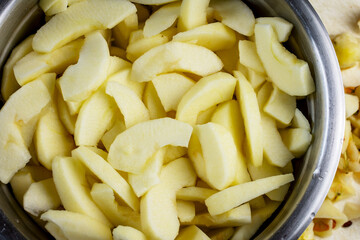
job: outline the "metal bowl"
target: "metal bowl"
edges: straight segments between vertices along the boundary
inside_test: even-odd
[[[246,1],[258,16],[280,16],[294,24],[293,32],[288,47],[300,57],[306,60],[309,64],[316,83],[316,93],[306,99],[306,107],[313,129],[313,143],[304,157],[293,161],[296,181],[292,185],[287,197],[280,207],[255,235],[254,239],[297,239],[310,222],[321,205],[328,191],[336,171],[342,144],[344,129],[344,106],[343,89],[340,72],[334,50],[325,29],[316,13],[307,0],[248,0]],[[36,30],[42,23],[44,18],[42,12],[37,6],[37,0],[0,0],[0,66],[3,66],[13,47],[28,35]],[[2,184],[0,188],[0,239],[51,239],[51,236],[32,220],[15,200],[9,186]]]

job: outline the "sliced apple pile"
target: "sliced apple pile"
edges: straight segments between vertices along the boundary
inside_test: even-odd
[[[49,19],[36,33],[23,41],[13,51],[4,67],[1,92],[6,102],[0,112],[0,182],[10,184],[15,197],[28,213],[37,220],[45,221],[45,228],[57,239],[75,240],[80,239],[249,239],[287,196],[291,183],[294,179],[292,160],[305,154],[312,140],[310,123],[297,105],[297,96],[306,96],[315,90],[308,64],[285,49],[282,45],[290,36],[292,24],[280,18],[265,17],[255,18],[250,8],[240,0],[149,0],[41,0],[39,4]],[[352,115],[358,108],[358,98],[350,94],[347,98],[347,114]],[[344,142],[356,147],[349,121]]]

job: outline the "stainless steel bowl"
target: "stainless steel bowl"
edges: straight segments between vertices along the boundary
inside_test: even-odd
[[[288,46],[299,56],[309,62],[311,70],[316,82],[316,93],[306,99],[309,117],[312,122],[314,140],[306,155],[302,159],[294,160],[295,176],[296,180],[293,184],[287,197],[281,206],[257,233],[255,239],[297,239],[315,215],[326,195],[336,171],[342,144],[344,128],[344,110],[343,89],[340,72],[332,44],[319,18],[307,0],[245,0],[258,16],[280,16],[293,23],[295,27]],[[43,15],[36,4],[38,0],[0,0],[0,67],[4,64],[12,49],[19,41],[39,27],[43,20]],[[0,239],[47,239],[52,238],[28,216],[14,198],[9,186],[2,184],[0,188]]]

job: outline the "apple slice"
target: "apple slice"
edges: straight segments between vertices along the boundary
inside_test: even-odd
[[[287,125],[289,125],[294,116],[296,107],[296,98],[287,94],[282,91],[277,87],[273,85],[273,89],[271,94],[268,99],[263,108],[264,112],[265,112],[277,120],[281,123]]]
[[[196,175],[189,160],[185,158],[178,158],[162,168],[160,176],[160,183],[149,190],[141,199],[141,222],[144,233],[151,239],[175,239],[178,233],[180,225],[177,214],[175,194],[180,188],[194,185],[196,180]]]
[[[193,86],[194,86],[195,82],[191,79],[181,74],[177,73],[170,73],[166,74],[162,74],[155,77],[152,81],[160,100],[163,106],[165,111],[168,112],[172,110],[176,111],[179,103],[184,94]]]
[[[139,98],[142,98],[144,92],[145,86],[146,83],[142,83],[131,80],[131,63],[130,66],[122,69],[111,75],[107,78],[107,82],[116,82],[120,84],[124,85],[134,91]]]
[[[263,143],[264,155],[268,162],[274,166],[283,167],[288,164],[288,162],[292,160],[294,156],[285,145],[277,128],[275,120],[269,116],[265,113],[261,113],[261,123],[263,130]]]
[[[176,204],[177,212],[180,223],[185,222],[190,222],[195,216],[195,204],[192,202],[188,201],[176,200]]]
[[[213,114],[217,108],[217,105],[215,105],[203,111],[201,111],[198,115],[196,122],[197,125],[200,125],[205,124],[211,121],[211,118]]]
[[[290,35],[291,31],[293,27],[293,24],[289,22],[282,18],[278,17],[258,17],[260,18],[256,18],[256,23],[263,24],[270,24],[274,28],[275,32],[277,35],[279,42],[286,42],[288,39]]]
[[[133,63],[131,78],[135,81],[142,82],[150,81],[156,76],[162,73],[177,71],[190,72],[202,76],[206,76],[219,71],[222,69],[223,65],[220,59],[211,51],[203,47],[191,44],[179,42],[170,42],[153,48],[145,53]]]
[[[198,125],[194,127],[194,133],[199,139],[203,155],[206,174],[206,179],[202,179],[211,186],[216,189],[221,190],[227,188],[234,180],[236,176],[236,162],[238,161],[237,156],[237,149],[234,142],[233,138],[230,132],[224,127],[220,125],[213,123],[208,123],[203,125]]]
[[[143,101],[145,105],[148,109],[149,111],[150,119],[156,119],[166,117],[167,115],[165,110],[158,95],[154,86],[152,82],[148,82],[146,85],[145,91],[144,92]]]
[[[179,233],[179,235],[174,239],[179,240],[186,240],[190,239],[205,240],[210,240],[210,238],[200,229],[197,226],[193,225],[182,229]]]
[[[258,102],[254,90],[250,84],[242,73],[234,70],[234,75],[237,77],[238,81],[236,89],[236,96],[240,106],[240,108],[244,122],[246,137],[246,156],[249,157],[254,166],[261,166],[263,159],[263,133],[261,122],[260,112]]]
[[[136,125],[119,134],[111,146],[109,152],[108,161],[114,168],[119,170],[137,174],[141,173],[144,169],[149,158],[158,150],[162,147],[168,145],[187,147],[193,129],[190,125],[170,118],[162,118],[143,122]]]
[[[140,98],[136,94],[135,92],[130,89],[130,88],[115,82],[108,82],[106,86],[106,94],[114,98],[120,111],[124,118],[124,122],[127,129],[139,123],[146,121],[150,119],[149,111],[148,110]]]
[[[240,40],[238,44],[239,50],[239,57],[240,63],[247,67],[260,73],[265,73],[264,67],[263,66],[256,51],[256,47],[254,42],[246,40]]]
[[[357,112],[359,108],[359,100],[358,96],[346,93],[345,94],[345,108],[346,118],[350,117],[351,116]]]
[[[255,29],[255,40],[257,52],[269,77],[274,84],[286,93],[292,96],[305,96],[310,94],[315,91],[315,85],[307,62],[299,59],[280,44],[272,26],[268,24],[256,24]]]
[[[62,204],[66,210],[73,212],[81,213],[87,215],[92,218],[94,218],[108,226],[112,226],[112,225],[99,208],[95,204],[91,198],[90,194],[90,190],[87,182],[85,176],[85,169],[82,164],[78,159],[67,157],[56,157],[53,161],[52,167],[54,182],[58,193],[61,200]]]
[[[64,236],[60,239],[77,239],[100,240],[112,240],[111,229],[98,220],[83,214],[68,211],[58,210],[50,210],[45,213],[41,215],[41,220],[49,222],[44,226],[52,235],[54,231],[56,236]],[[50,224],[51,228],[47,228],[48,224]]]
[[[22,58],[14,65],[13,70],[17,81],[21,86],[35,79],[44,73],[50,72],[54,72],[58,74],[63,73],[68,66],[76,63],[79,57],[79,53],[84,41],[82,39],[78,39],[60,48],[48,53],[43,54],[33,51],[29,53]]]
[[[107,43],[103,37],[99,32],[95,32],[86,36],[84,44],[81,49],[79,59],[76,65],[69,66],[59,80],[59,84],[65,101],[72,101],[79,102],[83,101],[87,98],[105,81],[110,60],[109,50]],[[75,5],[82,4],[80,3]]]
[[[148,161],[146,168],[141,174],[135,174],[129,173],[128,176],[128,181],[137,196],[140,197],[146,193],[150,188],[154,186],[160,182],[160,178],[159,178],[161,167],[162,167],[166,150],[165,148],[162,148],[156,152]]]
[[[344,223],[348,221],[347,216],[341,211],[336,207],[334,205],[329,199],[325,199],[325,200],[317,213],[315,217],[315,218],[322,219],[334,219],[336,222],[336,226],[334,226],[334,229],[337,229],[341,227]]]
[[[195,201],[203,202],[209,197],[217,192],[216,190],[208,188],[196,187],[188,187],[186,188],[182,188],[176,192],[176,197],[178,200]]]
[[[210,1],[211,0],[199,0],[195,1],[187,0],[183,0],[181,4],[180,13],[178,24],[177,26],[180,31],[184,31],[192,29],[199,26],[207,24],[207,9],[209,5]]]
[[[64,126],[69,133],[73,135],[74,133],[77,116],[75,115],[71,115],[68,107],[65,101],[64,101],[60,90],[58,90],[57,93],[57,99],[56,103],[58,111],[58,116]]]
[[[109,185],[122,200],[130,207],[137,212],[139,209],[139,203],[138,199],[132,189],[126,181],[116,170],[112,168],[110,164],[99,155],[87,147],[80,146],[76,149],[72,151],[72,156],[78,159],[92,172],[101,180],[105,183]]]
[[[187,154],[187,149],[186,147],[174,146],[169,145],[165,147],[166,151],[164,158],[164,163],[162,164],[166,164]]]
[[[13,193],[17,201],[23,206],[23,199],[24,195],[30,186],[31,184],[35,182],[30,172],[17,172],[11,179],[10,183],[12,190]]]
[[[36,216],[51,209],[57,209],[61,205],[61,201],[55,187],[54,183],[53,178],[48,178],[48,179],[37,182],[32,183],[24,195],[23,199],[24,209],[28,212],[35,216]]]
[[[50,6],[51,7],[45,10],[43,9],[45,13],[46,16],[52,16],[61,12],[65,11],[67,9],[68,1],[66,0],[57,0],[59,1],[55,1],[55,3]]]
[[[213,106],[225,101],[232,99],[236,83],[236,79],[228,73],[220,72],[208,76],[201,79],[185,94],[178,105],[176,116],[176,119],[190,124],[195,125],[197,118],[199,113]]]
[[[51,102],[54,86],[55,74],[51,74],[32,82],[21,88],[12,95],[2,108],[0,112],[0,180],[4,183],[8,183],[14,174],[19,170],[24,167],[31,157],[28,148],[29,147],[35,130],[36,122],[42,111]]]
[[[255,18],[253,13],[249,7],[246,4],[239,0],[216,0],[211,2],[210,7],[214,8],[215,14],[215,18],[221,22],[239,33],[244,35],[249,36],[253,35],[255,22]]]
[[[293,155],[298,158],[302,156],[307,150],[312,140],[312,136],[310,132],[308,130],[300,128],[289,128],[281,131],[280,134],[283,141],[286,146]]]
[[[128,16],[136,12],[136,7],[128,1],[104,0],[91,0],[87,1],[83,1],[77,4],[72,5],[65,11],[56,15],[38,30],[34,37],[33,44],[34,50],[38,52],[51,52],[53,49],[58,48],[73,40],[94,30],[112,28]]]
[[[96,146],[105,132],[111,128],[115,121],[115,117],[117,112],[117,108],[110,96],[106,95],[104,89],[99,89],[88,99],[84,103],[81,108],[76,122],[74,136],[76,145],[78,146],[82,145],[89,146]]]
[[[172,27],[156,35],[149,37],[145,37],[142,30],[135,31],[131,33],[129,41],[129,44],[126,49],[127,54],[126,55],[127,59],[128,59],[133,62],[136,60],[145,53],[151,49],[166,43],[170,41],[173,35],[177,34],[177,29],[173,27]]]
[[[58,116],[58,114],[54,104],[52,104],[45,114],[41,116],[38,122],[34,137],[34,142],[37,155],[39,162],[48,169],[51,170],[54,157],[59,156],[70,156],[71,150],[75,148],[73,137],[69,134],[62,124]]]
[[[247,203],[232,209],[222,214],[216,215],[217,216],[212,216],[208,213],[202,213],[195,216],[192,221],[182,223],[185,225],[194,224],[192,225],[203,226],[210,228],[230,227],[234,227],[246,224],[251,224],[251,212],[250,205]]]
[[[234,31],[220,22],[215,22],[217,23],[212,23],[200,26],[187,31],[176,34],[173,38],[174,41],[186,42],[196,44],[207,48],[213,51],[223,50],[224,49],[228,49],[235,45],[236,40],[236,36]]]
[[[11,54],[5,64],[3,68],[3,72],[1,84],[1,94],[5,101],[7,101],[12,94],[18,89],[20,88],[20,87],[17,81],[16,81],[14,73],[13,68],[17,61],[18,61],[33,50],[32,47],[32,40],[34,36],[35,35],[30,35],[29,37],[24,40],[12,50]]]
[[[140,217],[139,213],[134,211],[130,208],[126,206],[119,205],[115,198],[114,191],[107,184],[101,183],[94,183],[90,193],[93,200],[114,226],[125,225],[141,230],[141,224]]]
[[[163,6],[153,13],[145,22],[144,28],[143,29],[143,33],[145,37],[151,37],[156,35],[169,28],[173,25],[180,14],[180,7],[181,3],[177,2],[173,3],[171,3]]]
[[[280,187],[294,180],[293,174],[284,174],[260,179],[250,182],[245,183],[230,187],[215,194],[214,194],[204,201],[208,209],[209,213],[213,216],[216,215],[221,214],[248,201]]]
[[[113,231],[113,239],[116,240],[122,240],[127,239],[132,240],[145,240],[147,239],[145,235],[140,231],[131,227],[127,226],[123,226],[119,225]]]
[[[251,69],[248,69],[247,75],[248,77],[248,79],[253,88],[256,90],[266,81],[266,77],[267,77],[265,74],[257,72]]]

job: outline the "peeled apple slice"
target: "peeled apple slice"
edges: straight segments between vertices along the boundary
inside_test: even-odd
[[[109,49],[107,43],[100,32],[95,32],[86,36],[84,43],[80,51],[79,59],[76,65],[69,66],[59,80],[59,84],[65,101],[70,101],[81,102],[91,95],[106,79],[108,68],[110,61]]]
[[[66,237],[62,239],[74,239],[85,240],[83,239],[92,240],[111,240],[112,238],[111,232],[110,228],[97,220],[91,217],[78,213],[68,211],[56,210],[49,210],[41,216],[41,220],[49,222],[44,226],[52,235],[54,231],[56,236],[61,236]],[[50,223],[50,230],[48,227]]]
[[[168,42],[170,43],[163,44],[148,51],[136,60],[133,64],[131,78],[135,81],[142,82],[151,81],[158,74],[176,71],[190,72],[202,76],[206,76],[219,71],[222,69],[223,65],[221,61],[217,56],[217,55],[210,50],[203,47],[191,44],[179,42]]]
[[[103,89],[100,89],[85,101],[81,108],[75,124],[75,131],[74,136],[76,145],[78,146],[82,145],[89,146],[96,146],[105,132],[110,129],[114,122],[117,111],[116,105],[110,97],[106,95]]]
[[[135,92],[128,87],[118,83],[114,82],[108,82],[106,88],[106,93],[114,98],[118,107],[124,118],[124,122],[126,127],[127,128],[131,127],[141,122],[146,121],[150,119],[149,111],[141,100]]]
[[[181,3],[177,2],[165,5],[151,15],[146,21],[143,29],[143,33],[145,37],[151,37],[158,34],[172,26],[176,20],[179,16],[180,12],[180,7]]]
[[[178,106],[176,115],[176,119],[190,124],[195,125],[199,113],[219,103],[232,99],[234,92],[236,83],[236,79],[231,75],[223,72],[219,72],[208,76],[201,79],[190,89],[186,93],[181,100]]]
[[[183,0],[181,4],[179,20],[177,26],[180,31],[184,31],[192,29],[199,26],[207,24],[207,11],[206,11],[209,5],[210,0],[199,0],[195,1],[189,0]]]
[[[119,170],[137,174],[141,173],[144,169],[150,157],[158,150],[162,147],[168,145],[187,147],[193,129],[189,124],[169,118],[161,118],[140,123],[128,129],[117,136],[110,148],[109,152],[108,161],[114,168]]]
[[[50,52],[56,48],[60,47],[73,40],[89,32],[99,29],[110,29],[112,28],[128,16],[136,12],[136,7],[128,1],[106,0],[88,0],[72,5],[65,11],[54,16],[44,25],[38,30],[34,37],[33,44],[33,49],[38,52]]]
[[[96,219],[106,225],[111,227],[111,224],[101,211],[96,205],[91,198],[90,193],[90,189],[87,183],[85,175],[85,169],[80,161],[76,159],[68,157],[56,157],[53,161],[52,167],[53,173],[54,182],[58,193],[61,200],[62,204],[66,210],[83,214],[87,215],[92,218]]]
[[[147,239],[145,235],[140,231],[131,227],[127,226],[123,226],[119,225],[113,231],[113,239],[116,240],[122,240],[126,239],[133,240],[145,240]]]
[[[248,36],[254,35],[253,34],[255,22],[255,18],[253,13],[251,10],[246,4],[239,0],[212,0],[210,6],[210,7],[214,8],[215,14],[215,18],[221,22],[239,33]]]
[[[268,24],[255,24],[255,41],[257,52],[269,77],[274,84],[286,93],[292,96],[305,96],[315,91],[315,85],[307,62],[299,59],[293,54],[289,52],[286,48],[282,46],[277,37],[272,26]]]
[[[72,156],[78,159],[92,172],[103,182],[109,185],[120,198],[130,207],[137,212],[139,208],[139,203],[138,199],[130,186],[126,181],[117,171],[112,168],[108,162],[99,155],[93,151],[89,148],[80,146],[76,149],[72,151]]]

